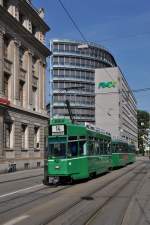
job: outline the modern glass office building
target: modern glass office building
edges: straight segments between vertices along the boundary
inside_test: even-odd
[[[65,103],[66,99],[70,101],[71,110],[75,121],[82,122],[88,122],[95,123],[95,68],[115,67],[117,66],[114,58],[110,52],[106,49],[100,45],[92,43],[84,43],[79,41],[69,40],[55,40],[50,41],[50,50],[52,51],[51,62],[51,116],[63,116],[68,117],[68,111]]]

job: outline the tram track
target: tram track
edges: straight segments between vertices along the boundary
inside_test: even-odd
[[[42,224],[43,225],[47,225],[54,221],[57,218],[63,215],[76,206],[80,205],[83,201],[86,201],[89,197],[89,199],[91,198],[92,200],[92,195],[96,194],[97,192],[101,191],[107,187],[109,185],[114,183],[119,179],[123,177],[129,173],[133,171],[138,167],[139,167],[139,165],[143,164],[142,162],[140,163],[134,167],[123,173],[115,178],[111,179],[106,183],[97,188],[93,191],[89,192],[88,195],[82,197],[76,201],[75,201],[71,204],[67,206],[63,209],[58,211],[53,215],[43,221],[40,225]],[[130,179],[127,183],[131,181],[134,177],[138,176],[138,173],[135,173]],[[107,199],[106,203],[104,203],[103,208],[105,204],[106,205],[108,200]],[[114,198],[111,195],[110,199]],[[86,225],[86,224],[87,223],[83,224]],[[121,185],[121,187],[120,190],[122,187]]]
[[[38,177],[43,176],[43,173],[40,174],[31,176],[24,177],[13,179],[2,181],[0,181],[0,184],[5,184],[6,183],[19,181],[26,180]]]
[[[13,210],[24,206],[28,204],[33,203],[33,202],[43,198],[43,199],[49,197],[53,196],[53,195],[66,189],[68,189],[72,187],[70,186],[66,186],[64,187],[48,193],[47,194],[43,193],[43,195],[36,197],[35,198],[31,200],[27,200],[26,202],[18,204],[18,205],[8,208],[10,209],[0,211],[0,215],[1,215],[8,212]],[[45,190],[49,190],[51,188],[49,187],[44,187],[42,188],[41,188],[37,190],[35,190],[29,193],[27,193],[23,195],[17,196],[13,198],[2,201],[0,201],[0,205],[2,206],[2,204],[7,204],[11,202],[12,201],[17,200],[21,200],[19,199],[27,197],[33,194],[35,195],[36,194],[41,191]]]
[[[36,196],[37,193],[44,190],[48,190],[52,188],[53,188],[53,186],[49,187],[43,187],[37,190],[35,190],[29,193],[25,193],[25,194],[1,201],[0,200],[0,204],[3,210],[0,211],[0,215],[2,216],[13,210],[15,210],[24,206],[26,206],[41,199],[47,199],[49,196],[49,201],[53,199],[54,199],[55,195],[56,194],[66,189],[68,189],[74,186],[70,185],[71,186],[66,186],[62,188],[55,190],[51,192],[45,193],[40,193],[41,196]],[[60,216],[65,213],[72,208],[77,205],[86,200],[85,195],[83,198],[79,200],[74,202],[71,206],[69,206],[60,212],[58,212],[47,221],[43,223],[40,224],[44,225],[47,224],[53,220],[58,216]],[[121,177],[132,171],[138,167],[138,166],[143,163],[138,163],[138,165],[134,166],[115,178],[116,179],[112,179],[101,187],[102,190],[104,188],[111,183],[116,181],[117,180]],[[101,189],[98,188],[88,194],[89,195],[91,195],[95,193]],[[12,206],[7,209],[4,209],[3,205],[7,207],[7,205],[8,205]],[[21,203],[21,202],[21,198],[26,201],[23,203]],[[17,201],[14,200],[18,200],[17,202],[20,202],[20,203],[15,206],[16,202]],[[27,199],[28,195],[29,197],[34,199]],[[33,198],[32,196],[33,193]]]
[[[108,198],[99,208],[98,206],[98,209],[87,219],[88,220],[81,225],[94,225],[93,221],[96,219],[96,218],[101,212],[107,204],[109,204],[112,199],[117,197],[119,193],[120,194],[121,193],[123,189],[125,189],[127,185],[131,183],[132,180],[133,182],[135,178],[139,176],[140,172],[136,173],[134,173],[134,175],[122,185],[110,196]],[[145,175],[142,179],[142,180],[139,181],[137,187],[136,185],[136,190],[133,191],[135,192],[133,196],[131,195],[130,197],[136,196],[135,195],[137,192],[137,188],[138,190],[139,186],[141,183],[145,178]],[[129,203],[131,200],[131,198],[128,198],[128,202],[124,211],[125,212],[127,211]],[[125,213],[123,213],[123,215],[121,219],[121,221],[119,225],[122,225],[123,224],[124,216],[125,218]],[[141,170],[141,174],[148,174],[145,171],[145,167],[142,172]]]

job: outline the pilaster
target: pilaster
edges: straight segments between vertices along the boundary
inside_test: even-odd
[[[33,53],[29,50],[25,52],[25,68],[27,72],[27,74],[25,86],[26,97],[25,100],[25,106],[29,109],[33,108],[32,107],[32,61]]]
[[[39,61],[39,109],[41,113],[42,109],[42,105],[43,93],[42,89],[43,91],[43,86],[42,88],[43,84],[42,69],[42,61]]]
[[[46,110],[45,106],[46,102],[46,63],[44,63],[43,66],[43,107],[42,107],[44,111]]]
[[[38,95],[37,100],[37,111],[40,112],[40,96],[39,98],[40,94],[40,79],[39,81],[40,77],[40,65],[41,61],[39,59],[37,60],[36,73],[38,77],[38,81],[37,92],[37,97]]]
[[[4,32],[0,30],[0,95],[3,95],[3,49],[4,39],[3,41]]]
[[[45,72],[46,64],[40,61],[39,70],[39,108],[41,112],[44,111],[45,111]]]
[[[2,110],[0,106],[0,159],[3,159],[3,114],[4,116],[3,108]]]
[[[18,105],[19,97],[19,70],[20,72],[19,67],[19,48],[21,44],[20,42],[16,40],[12,40],[11,47],[11,53],[13,57],[12,56],[13,64],[13,69],[11,77],[11,99],[15,100],[14,101],[14,104]]]

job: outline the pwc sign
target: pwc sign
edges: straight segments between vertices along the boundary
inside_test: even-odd
[[[98,88],[115,88],[117,84],[117,81],[110,81],[108,82],[101,82],[98,84]]]

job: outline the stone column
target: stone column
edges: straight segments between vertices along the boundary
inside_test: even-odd
[[[29,109],[33,108],[32,107],[32,61],[33,53],[29,50],[25,52],[25,69],[27,72],[26,76],[25,91],[26,92],[25,97],[26,95],[25,102],[25,106]]]
[[[32,60],[33,54],[30,50],[28,53],[28,100],[30,108],[32,108],[32,94],[33,96],[32,89],[32,75],[33,77],[32,68]]]
[[[46,63],[40,62],[39,69],[39,107],[41,112],[45,111],[45,92],[46,90],[45,85],[46,87],[45,83],[46,81],[45,79],[46,67]]]
[[[14,78],[14,103],[17,104],[18,104],[19,98],[19,73],[20,71],[19,66],[20,68],[19,61],[19,48],[21,44],[21,43],[15,40],[14,41],[14,58],[13,63],[14,69],[13,73],[14,72],[13,76]]]
[[[0,95],[3,95],[3,45],[4,43],[3,38],[4,32],[0,30]]]
[[[34,155],[34,125],[33,124],[29,124],[28,127],[28,136],[29,134],[28,139],[28,143],[29,149],[28,147],[29,151],[29,156],[31,159]]]
[[[14,124],[14,142],[15,156],[16,158],[20,158],[21,156],[21,122],[19,121],[15,121]]]
[[[42,106],[43,104],[42,105],[43,99],[43,80],[42,65],[42,61],[39,61],[39,111],[42,112]]]
[[[43,66],[43,77],[42,75],[43,79],[43,104],[42,108],[45,112],[46,108],[45,106],[46,102],[46,63],[44,63]]]
[[[40,86],[40,79],[39,81],[40,77],[40,65],[41,61],[39,60],[37,60],[36,73],[38,77],[38,81],[37,92],[37,111],[40,112],[40,96],[39,98],[40,94],[40,90],[39,92]]]

